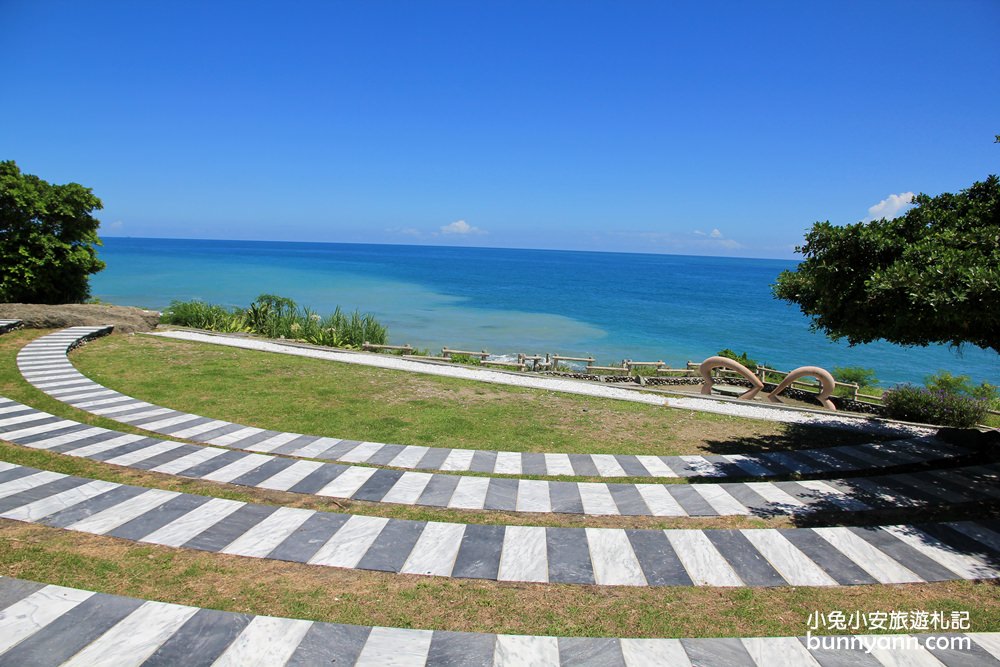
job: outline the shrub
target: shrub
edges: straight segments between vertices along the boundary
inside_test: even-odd
[[[984,399],[911,385],[900,385],[886,392],[882,397],[887,416],[897,419],[938,425],[960,427],[971,427],[985,420],[988,403]]]
[[[861,388],[876,387],[879,382],[874,369],[858,367],[835,367],[832,373],[837,381],[843,383],[856,384]]]
[[[231,308],[199,301],[173,302],[160,319],[165,323],[224,332],[241,332],[254,333],[271,338],[286,338],[305,341],[312,344],[333,347],[360,348],[365,341],[375,344],[385,344],[388,339],[387,329],[373,315],[356,311],[346,315],[338,306],[332,315],[323,318],[307,308],[300,309],[293,300],[275,295],[265,294],[259,296],[247,309]]]
[[[758,363],[753,359],[749,358],[746,351],[738,355],[732,350],[727,348],[720,351],[717,355],[734,360],[741,364],[754,373],[758,367]]]

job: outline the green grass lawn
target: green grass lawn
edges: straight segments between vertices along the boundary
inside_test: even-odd
[[[811,428],[597,398],[526,389],[180,341],[139,335],[106,337],[90,343],[72,354],[73,361],[82,372],[100,383],[149,402],[197,414],[265,428],[370,441],[448,447],[544,452],[660,454],[728,453],[836,445],[871,441],[872,436],[842,430]]]

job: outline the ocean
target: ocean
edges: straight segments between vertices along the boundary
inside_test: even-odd
[[[573,356],[593,356],[606,365],[627,358],[637,361],[663,361],[676,368],[729,348],[775,368],[858,366],[875,369],[882,386],[919,381],[941,369],[1000,385],[1000,361],[997,354],[969,346],[958,353],[944,346],[906,348],[882,342],[852,347],[809,330],[809,321],[796,308],[771,297],[770,286],[781,271],[795,267],[795,261],[646,254],[387,245],[122,238],[105,238],[99,253],[108,268],[92,277],[92,295],[106,302],[162,310],[174,300],[197,299],[232,306],[246,306],[261,292],[285,296],[324,315],[336,307],[372,313],[389,328],[390,341],[439,352],[442,345],[457,349],[487,350],[497,355],[551,353]]]

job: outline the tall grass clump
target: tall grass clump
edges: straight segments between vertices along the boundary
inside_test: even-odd
[[[364,342],[386,345],[389,330],[371,314],[357,311],[347,314],[338,306],[331,315],[323,317],[307,308],[300,308],[292,299],[263,293],[247,308],[229,308],[196,300],[187,302],[173,301],[160,320],[164,323],[230,333],[235,332],[253,333],[270,338],[287,338],[329,347],[360,348]]]
[[[984,421],[989,404],[987,399],[936,389],[911,385],[900,385],[884,393],[883,402],[887,416],[896,419],[939,425],[965,428],[974,426]]]

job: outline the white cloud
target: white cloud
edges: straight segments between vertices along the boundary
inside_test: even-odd
[[[107,225],[107,231],[119,231],[123,229],[124,224],[122,220],[117,220]]]
[[[710,232],[709,236],[714,239],[721,239],[723,238],[723,234],[721,233],[719,229],[715,228]]]
[[[868,209],[868,216],[864,221],[871,221],[884,218],[888,219],[892,219],[899,216],[911,203],[914,196],[914,192],[906,192],[899,194],[893,194]]]
[[[440,233],[443,234],[476,235],[486,234],[487,232],[469,224],[464,220],[458,220],[447,225],[440,227]]]

